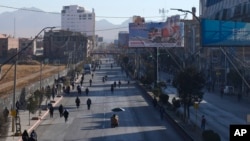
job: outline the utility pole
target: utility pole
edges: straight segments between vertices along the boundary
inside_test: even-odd
[[[12,113],[16,113],[12,115],[12,132],[14,132],[15,128],[14,123],[15,125],[15,118],[17,115],[15,107],[15,101],[16,87],[16,76],[17,62],[17,55],[15,59],[14,73],[14,77],[13,92],[13,97],[12,101],[13,99],[12,104]],[[18,50],[16,47],[16,52],[18,52]]]

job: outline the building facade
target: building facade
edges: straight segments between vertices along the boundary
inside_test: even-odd
[[[88,39],[87,37],[79,32],[74,32],[62,30],[55,30],[46,32],[45,31],[43,44],[44,50],[44,58],[49,59],[50,63],[51,62],[59,61],[60,63],[67,64],[74,64],[83,60],[88,56],[88,45],[89,47]]]
[[[128,48],[126,47],[128,47],[129,37],[129,33],[126,31],[122,31],[118,33],[118,47]]]
[[[16,52],[16,50],[14,50],[19,48],[19,40],[16,38],[8,36],[4,34],[0,34],[0,58],[6,59],[11,56],[15,54]]]
[[[75,32],[80,32],[94,38],[95,34],[95,13],[93,8],[92,11],[93,12],[86,11],[84,7],[82,7],[75,5],[72,5],[68,6],[64,6],[61,12],[61,26],[63,30],[67,30]]]
[[[23,60],[24,59],[28,57],[29,57],[31,58],[34,54],[35,56],[36,48],[36,41],[32,41],[34,40],[31,38],[19,38],[19,50],[23,50],[21,53],[21,57],[20,55],[19,58],[20,60],[20,56]]]

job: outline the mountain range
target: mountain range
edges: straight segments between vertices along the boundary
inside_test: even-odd
[[[0,14],[0,34],[6,34],[12,36],[19,37],[23,37],[27,38],[34,37],[45,27],[55,26],[60,28],[61,24],[61,17],[60,13],[51,13],[45,12],[37,8],[33,7],[30,8],[21,8],[24,9],[28,9],[26,10],[18,10],[11,12],[5,12]],[[101,19],[103,20],[96,21],[96,34],[104,39],[105,42],[113,42],[115,38],[116,40],[118,37],[118,32],[121,31],[128,31],[128,23],[132,21],[132,19],[128,19],[122,23],[118,25],[115,25],[105,19]],[[37,12],[40,11],[42,12]]]

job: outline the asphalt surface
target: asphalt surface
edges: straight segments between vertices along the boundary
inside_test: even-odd
[[[39,141],[46,141],[50,140],[59,141],[65,140],[98,141],[121,141],[125,140],[142,141],[150,141],[155,140],[159,141],[167,139],[170,141],[182,141],[183,139],[180,134],[176,131],[174,127],[165,120],[162,120],[160,116],[159,111],[155,109],[145,96],[144,92],[137,88],[134,81],[130,80],[130,84],[126,84],[129,78],[125,78],[125,73],[122,73],[121,68],[114,64],[112,70],[109,64],[114,62],[110,61],[103,61],[103,63],[100,70],[96,70],[94,74],[93,83],[91,87],[89,87],[89,80],[92,75],[85,75],[83,87],[82,86],[83,94],[79,95],[81,102],[79,110],[76,108],[75,99],[78,94],[75,89],[70,95],[65,95],[61,101],[55,105],[55,111],[52,119],[48,116],[44,117],[44,118],[36,129]],[[116,107],[121,107],[125,109],[125,111],[116,113],[119,117],[119,127],[113,128],[110,127],[110,117],[115,113],[110,110]],[[57,107],[60,103],[70,112],[68,122],[65,122],[63,117],[60,118]],[[116,87],[113,94],[111,93],[110,88],[114,81],[118,82],[120,79],[122,83],[120,88]],[[92,102],[91,109],[87,111],[86,99],[91,98]],[[104,84],[102,81],[102,77],[106,75],[108,76],[108,80]],[[85,95],[84,90],[88,86],[90,91],[88,96]]]

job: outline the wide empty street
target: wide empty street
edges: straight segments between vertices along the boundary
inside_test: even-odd
[[[75,99],[78,94],[75,88],[69,95],[64,95],[63,100],[56,105],[53,118],[47,116],[36,130],[37,132],[39,141],[47,141],[51,140],[56,141],[111,141],[161,141],[165,140],[172,141],[183,141],[182,137],[176,131],[166,120],[161,120],[161,118],[158,109],[154,108],[150,99],[135,85],[135,81],[130,80],[130,84],[126,83],[129,79],[126,75],[125,71],[122,71],[120,66],[115,63],[113,59],[109,58],[102,59],[101,69],[97,68],[94,74],[92,85],[93,86],[89,87],[89,80],[91,79],[91,75],[87,74],[84,78],[84,83],[82,87],[82,94],[79,95],[81,102],[79,109],[76,108]],[[64,118],[59,116],[58,107],[61,103],[69,112],[69,119],[65,124]],[[113,114],[117,114],[119,117],[119,127],[111,128],[110,123],[110,118]],[[119,80],[121,81],[121,87],[116,86],[112,95],[111,91],[111,85],[116,81],[117,85]],[[89,97],[93,101],[89,111],[87,108],[86,102]],[[117,112],[113,112],[112,109],[118,107],[125,108],[125,111]],[[88,96],[85,95],[85,88],[88,87],[90,91]],[[106,75],[108,76],[107,81],[103,83],[102,78]],[[113,68],[110,67],[112,63]]]

